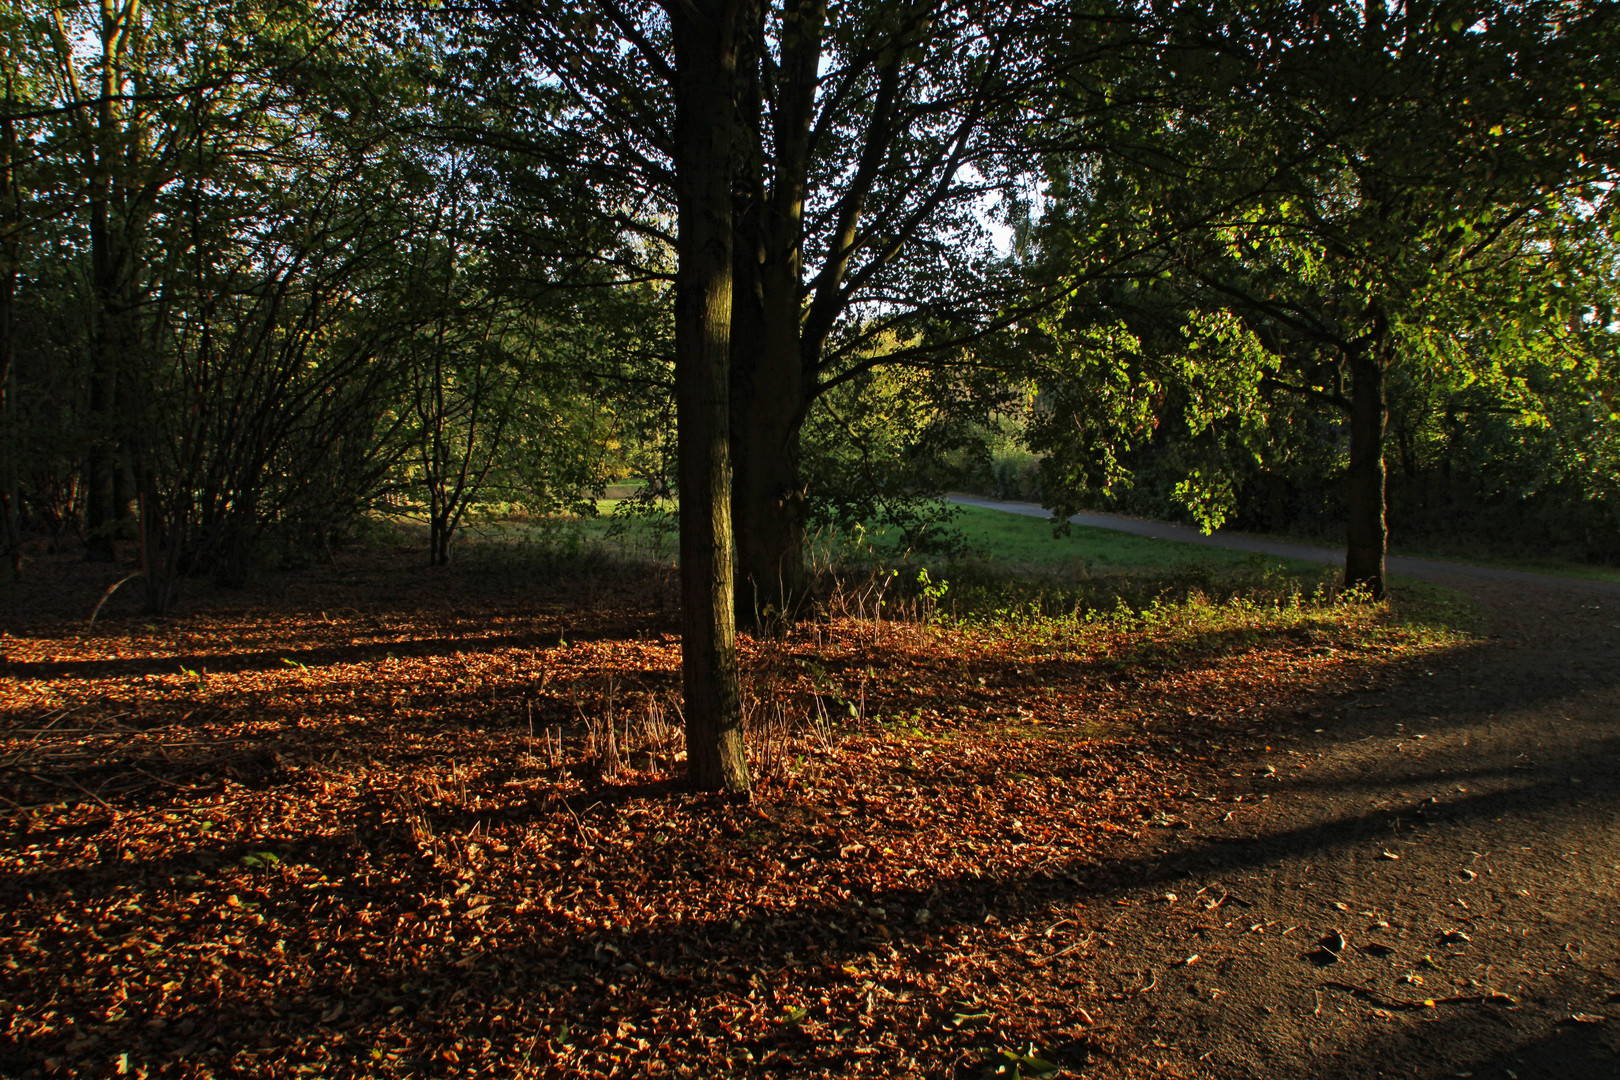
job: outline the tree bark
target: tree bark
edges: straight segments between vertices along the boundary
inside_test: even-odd
[[[5,155],[0,170],[0,517],[3,521],[5,547],[13,584],[21,580],[20,492],[16,434],[16,397],[14,308],[20,262],[22,223],[16,165],[17,141],[14,123],[9,117],[0,122],[0,151]],[[9,109],[13,99],[13,57],[6,55],[4,102]]]
[[[91,364],[88,407],[89,430],[84,463],[86,557],[95,561],[112,561],[118,517],[116,483],[118,435],[117,394],[122,347],[122,313],[118,300],[119,259],[110,218],[109,181],[103,177],[93,183],[90,210],[93,312],[91,334]]]
[[[738,623],[757,626],[795,617],[809,595],[804,556],[806,500],[800,475],[800,431],[807,403],[799,339],[796,267],[779,259],[760,259],[754,252],[765,250],[758,237],[755,202],[737,221],[736,289],[732,311],[731,388],[732,516],[736,539],[736,608]]]
[[[680,580],[682,595],[682,667],[689,784],[696,790],[747,794],[749,781],[743,732],[735,635],[728,435],[730,330],[733,286],[732,183],[738,39],[746,5],[728,0],[695,0],[671,9],[675,57],[677,226],[675,365],[680,526]]]
[[[14,270],[6,272],[4,285],[0,287],[0,396],[0,463],[0,514],[3,518],[4,539],[11,583],[20,582],[22,577],[22,545],[20,511],[20,471],[17,459],[17,444],[16,375],[14,361],[13,316],[16,276]]]
[[[115,174],[134,141],[116,102],[126,89],[124,61],[135,18],[135,6],[102,0],[100,95],[95,114],[95,145],[89,162],[89,238],[91,243],[93,316],[90,347],[89,437],[84,465],[87,559],[112,561],[115,540],[133,518],[134,485],[130,476],[128,441],[133,433],[121,389],[139,374],[136,368],[137,334],[134,271],[137,254],[134,249],[131,210]]]
[[[1377,332],[1371,344],[1354,352],[1350,358],[1351,392],[1348,537],[1344,585],[1366,588],[1375,599],[1382,599],[1386,592],[1385,569],[1387,543],[1386,492],[1386,467],[1384,457],[1384,441],[1387,418],[1385,379],[1387,355],[1383,332]]]
[[[449,565],[451,544],[455,527],[447,521],[447,515],[433,513],[430,517],[430,542],[429,565],[442,567]]]
[[[737,540],[736,606],[740,623],[763,626],[777,619],[795,619],[808,599],[810,590],[804,555],[806,508],[805,490],[799,473],[800,394],[795,390],[782,388],[756,394],[744,393],[732,416],[738,426],[733,432],[734,468],[733,514]],[[774,378],[779,373],[763,363],[753,374],[757,377]]]
[[[815,387],[802,334],[803,209],[809,184],[810,142],[826,19],[826,0],[784,0],[779,42],[780,64],[762,72],[764,22],[755,23],[752,51],[744,53],[743,111],[738,121],[750,155],[741,164],[734,221],[736,284],[732,316],[731,385],[732,510],[737,550],[737,620],[755,626],[796,617],[810,596],[804,556],[806,504],[800,469],[800,433]],[[773,170],[768,184],[763,169],[766,124],[772,124]],[[761,73],[771,80],[773,108],[767,117]]]

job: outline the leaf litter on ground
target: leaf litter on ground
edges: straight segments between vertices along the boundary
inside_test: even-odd
[[[0,643],[0,957],[0,1067],[7,1075],[936,1076],[962,1069],[1035,1076],[1107,1051],[1106,995],[1041,967],[1052,956],[1083,964],[1084,951],[1051,934],[1055,912],[1081,940],[1087,896],[1129,869],[1155,829],[1175,828],[1234,756],[1261,745],[1267,720],[1376,679],[1378,666],[1446,643],[1369,605],[1180,603],[1100,618],[901,622],[843,617],[807,621],[779,638],[743,639],[757,792],[747,805],[687,794],[678,787],[678,642],[669,572],[524,581],[492,565],[431,570],[373,552],[275,583],[282,592],[205,595],[187,616],[155,622],[107,611],[89,634],[81,620],[105,584],[82,566],[47,566],[31,620],[15,619]]]

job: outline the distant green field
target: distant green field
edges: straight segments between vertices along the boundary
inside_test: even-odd
[[[1242,597],[1287,603],[1290,596],[1333,595],[1343,566],[1139,536],[1107,529],[1071,526],[1068,535],[1056,536],[1049,519],[960,505],[949,523],[964,543],[957,557],[901,551],[898,534],[879,529],[848,536],[819,533],[810,538],[809,563],[814,571],[850,583],[881,575],[895,581],[887,596],[902,606],[915,602],[925,589],[942,587],[941,610],[966,617],[1024,615],[1064,616],[1086,611],[1143,610],[1158,603],[1202,596],[1215,600]],[[673,502],[651,512],[616,513],[624,501],[603,499],[595,517],[558,516],[474,525],[468,537],[525,550],[545,563],[561,567],[591,565],[601,558],[672,562],[678,553]],[[1392,584],[1407,606],[1442,607],[1454,600],[1446,590],[1397,578]]]
[[[1072,526],[1067,536],[1056,536],[1048,519],[960,505],[949,524],[963,542],[959,556],[908,553],[900,548],[898,532],[874,530],[853,536],[820,534],[811,537],[809,562],[814,570],[851,583],[876,574],[894,578],[889,597],[902,605],[947,581],[940,609],[966,617],[1016,613],[1064,616],[1084,611],[1143,610],[1155,604],[1193,596],[1265,598],[1287,603],[1290,596],[1333,595],[1342,574],[1342,563],[1318,563],[1134,535],[1106,529]],[[600,558],[669,561],[676,559],[677,542],[673,501],[651,512],[616,513],[625,500],[602,499],[595,517],[564,516],[486,524],[469,530],[474,537],[516,545],[558,566],[588,564]],[[1447,589],[1396,575],[1390,584],[1404,611],[1432,614],[1455,627],[1473,626],[1472,608]],[[1470,559],[1476,563],[1616,580],[1620,574],[1604,568],[1510,560]]]
[[[860,536],[814,537],[811,545],[836,561],[910,562],[919,565],[947,567],[957,563],[988,564],[1002,570],[1081,571],[1102,574],[1118,571],[1263,569],[1301,576],[1320,576],[1321,564],[1133,535],[1105,529],[1071,526],[1068,536],[1056,536],[1048,519],[961,505],[949,525],[966,540],[967,553],[959,560],[933,555],[909,555],[899,548],[899,534],[892,530],[873,530]],[[559,517],[501,530],[508,536],[540,542],[602,543],[629,549],[674,553],[673,516],[616,514],[624,500],[598,499],[598,517]]]
[[[968,618],[1036,615],[1065,617],[1085,612],[1144,611],[1158,604],[1199,598],[1289,603],[1291,597],[1334,596],[1342,573],[1342,563],[1320,563],[1147,537],[1100,528],[1071,526],[1068,535],[1056,536],[1048,519],[980,507],[958,506],[949,524],[961,541],[956,557],[902,551],[899,533],[883,530],[810,537],[808,560],[813,571],[863,590],[860,582],[888,578],[894,583],[885,593],[898,611],[921,604],[925,591],[936,598],[940,612]],[[560,516],[487,522],[469,528],[469,539],[491,556],[501,548],[523,552],[547,566],[562,568],[616,564],[621,559],[673,562],[678,550],[673,502],[639,513],[618,512],[626,500],[602,499],[595,517]],[[1391,585],[1404,610],[1442,614],[1448,625],[1471,626],[1468,606],[1442,587],[1395,577]]]
[[[1072,525],[1067,536],[1055,536],[1050,520],[986,508],[961,506],[953,523],[980,557],[999,563],[1047,568],[1081,564],[1102,572],[1112,569],[1214,567],[1278,567],[1292,572],[1317,574],[1321,564],[1135,535],[1117,531]]]

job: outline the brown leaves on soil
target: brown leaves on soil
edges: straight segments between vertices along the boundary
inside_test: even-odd
[[[380,555],[275,583],[297,594],[211,596],[189,617],[157,623],[106,612],[93,634],[81,622],[105,584],[83,567],[50,566],[31,621],[0,639],[0,1031],[0,1071],[9,1076],[487,1076],[948,1075],[1010,1049],[1076,1065],[1107,1042],[1107,1000],[1044,965],[1074,950],[1091,900],[1143,871],[1156,830],[1182,828],[1215,787],[1219,759],[1262,738],[1263,723],[1423,645],[1367,608],[1163,613],[1156,619],[950,627],[843,619],[804,624],[785,638],[744,642],[758,790],[747,806],[683,794],[678,787],[677,643],[668,573],[640,571],[557,585],[489,565],[427,571]],[[75,619],[44,617],[47,594]]]

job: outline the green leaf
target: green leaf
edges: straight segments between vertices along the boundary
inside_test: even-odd
[[[1055,1063],[1031,1054],[1017,1056],[1017,1064],[1022,1074],[1026,1076],[1034,1076],[1051,1074],[1060,1070],[1061,1066]]]
[[[1032,1045],[1026,1053],[1019,1053],[1009,1050],[998,1050],[986,1063],[984,1067],[985,1075],[996,1077],[1021,1078],[1054,1074],[1062,1069],[1060,1065],[1037,1056]]]

